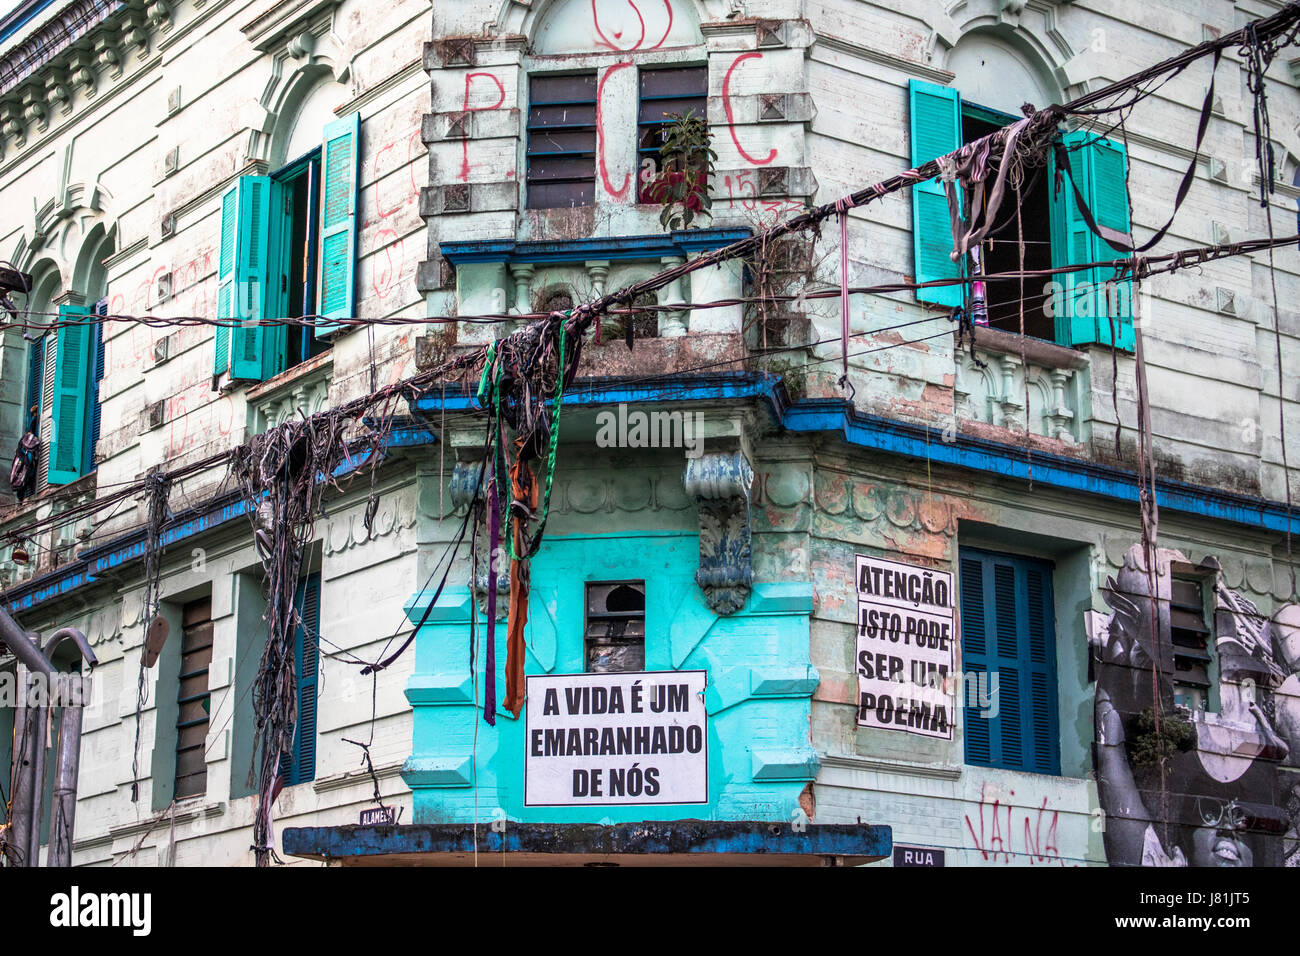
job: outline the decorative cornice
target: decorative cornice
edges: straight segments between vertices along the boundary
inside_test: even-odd
[[[78,0],[34,31],[0,60],[0,157],[11,145],[23,148],[50,129],[58,119],[72,115],[79,105],[99,95],[105,78],[115,81],[125,76],[128,63],[145,64],[125,80],[131,83],[159,59],[151,54],[156,36],[172,30],[172,9],[178,0]],[[124,84],[114,84],[115,91]]]
[[[268,52],[290,41],[295,34],[308,32],[307,25],[320,14],[333,11],[343,0],[288,0],[288,2],[274,3],[262,14],[240,27],[241,31],[256,50]]]

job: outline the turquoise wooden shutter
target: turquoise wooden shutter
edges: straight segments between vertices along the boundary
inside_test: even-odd
[[[1058,276],[1064,295],[1057,301],[1056,338],[1061,345],[1112,344],[1111,318],[1113,314],[1117,348],[1133,350],[1132,280],[1114,282],[1112,269],[1096,268]],[[1126,184],[1127,157],[1124,146],[1082,130],[1064,135],[1062,143],[1070,153],[1070,170],[1098,225],[1127,234],[1131,225]],[[1080,213],[1073,189],[1066,181],[1052,201],[1052,260],[1053,268],[1126,256],[1091,231]],[[1055,182],[1056,158],[1052,155],[1050,182]]]
[[[935,179],[912,186],[914,259],[916,282],[963,277],[966,263],[951,260],[954,244],[949,207],[941,180]],[[909,92],[911,127],[911,160],[914,168],[961,147],[961,99],[958,90],[910,79]],[[953,307],[964,304],[964,286],[954,285],[917,290],[918,301]]]
[[[322,167],[320,263],[318,290],[319,314],[330,319],[349,318],[355,313],[354,269],[356,256],[357,204],[360,133],[360,115],[355,113],[327,125],[324,132]],[[330,334],[339,328],[337,324],[321,322],[316,329],[317,338]]]
[[[218,318],[245,321],[263,318],[268,294],[269,210],[270,178],[263,176],[243,176],[223,195],[218,297]],[[230,328],[219,328],[216,336],[214,373],[218,375],[229,369],[232,379],[261,381],[277,372],[273,359],[264,347],[265,330],[262,326],[241,324]]]
[[[987,689],[993,691],[992,674],[997,674],[996,695],[989,700],[990,712],[995,701],[997,716],[982,716],[979,699],[968,696],[966,703],[966,763],[1048,774],[1059,774],[1059,721],[1057,710],[1054,622],[1050,565],[1034,560],[962,549],[960,561],[961,580],[963,669],[968,673],[989,674]]]
[[[89,422],[88,395],[93,344],[91,326],[87,324],[60,326],[57,335],[51,413],[52,428],[46,481],[50,485],[67,484],[82,476]],[[59,306],[59,320],[90,315],[90,310],[83,307]]]
[[[269,290],[268,276],[270,197],[270,178],[263,176],[244,176],[239,181],[239,226],[236,238],[235,263],[235,296],[236,310],[242,319],[261,319],[265,314],[265,303]],[[264,347],[265,330],[261,325],[240,325],[231,330],[231,378],[260,381],[273,375],[277,372]]]
[[[218,272],[217,319],[224,320],[237,318],[234,306],[235,262],[236,238],[239,224],[238,187],[238,182],[222,194],[220,244]],[[231,330],[225,326],[217,326],[215,337],[214,376],[220,376],[230,371],[230,346]]]
[[[320,574],[307,575],[299,586],[295,602],[302,619],[295,636],[295,670],[298,699],[298,717],[295,729],[292,752],[286,762],[282,760],[281,771],[289,786],[313,780],[315,768],[318,662],[319,652],[317,636],[319,628]]]

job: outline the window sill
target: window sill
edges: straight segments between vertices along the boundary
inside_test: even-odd
[[[1068,369],[1079,369],[1088,366],[1087,356],[1073,349],[1040,339],[986,326],[974,326],[976,348],[991,353],[1019,358],[1022,354],[1029,364],[1051,368]]]
[[[245,392],[246,399],[250,404],[272,396],[276,393],[327,366],[332,369],[333,359],[333,351],[327,351],[295,366],[270,379],[247,386]]]

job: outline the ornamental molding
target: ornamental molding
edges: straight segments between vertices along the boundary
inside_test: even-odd
[[[0,57],[0,158],[8,159],[11,149],[22,150],[85,107],[124,78],[133,79],[158,60],[161,38],[172,30],[176,0],[77,0],[29,34]]]
[[[682,481],[686,492],[697,503],[700,527],[700,558],[696,578],[710,608],[720,615],[730,615],[744,607],[752,588],[751,494],[755,473],[747,455],[742,449],[730,452],[710,453],[687,461]]]

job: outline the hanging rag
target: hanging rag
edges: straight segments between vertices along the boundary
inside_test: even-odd
[[[993,137],[986,137],[964,146],[951,155],[952,174],[942,176],[949,207],[954,247],[951,257],[954,262],[961,262],[968,252],[978,247],[996,223],[996,217],[1005,195],[1008,174],[1014,162],[1019,141],[1035,118],[1029,116],[1006,127],[1002,154],[991,189],[987,185]],[[958,179],[964,188],[971,190],[971,210],[969,222],[963,222],[960,195],[956,188]]]
[[[518,452],[522,450],[517,445],[515,462],[510,469],[512,501],[510,518],[514,537],[514,548],[510,568],[510,596],[507,635],[506,688],[504,707],[518,719],[525,697],[524,659],[525,655],[524,629],[527,622],[529,594],[529,564],[521,558],[526,552],[524,529],[528,517],[536,513],[538,506],[538,486],[531,470]]]
[[[848,211],[850,207],[849,197],[842,197],[836,201],[835,208],[839,218],[840,236],[840,270],[841,286],[840,290],[842,357],[842,375],[838,383],[842,389],[848,382],[848,355],[850,332],[850,320],[848,278],[849,267],[848,262]]]
[[[497,561],[500,539],[499,503],[496,488],[495,474],[487,483],[488,495],[488,519],[489,537],[487,627],[485,642],[485,689],[483,718],[491,726],[496,726],[496,657],[495,650],[498,589],[497,582]]]

